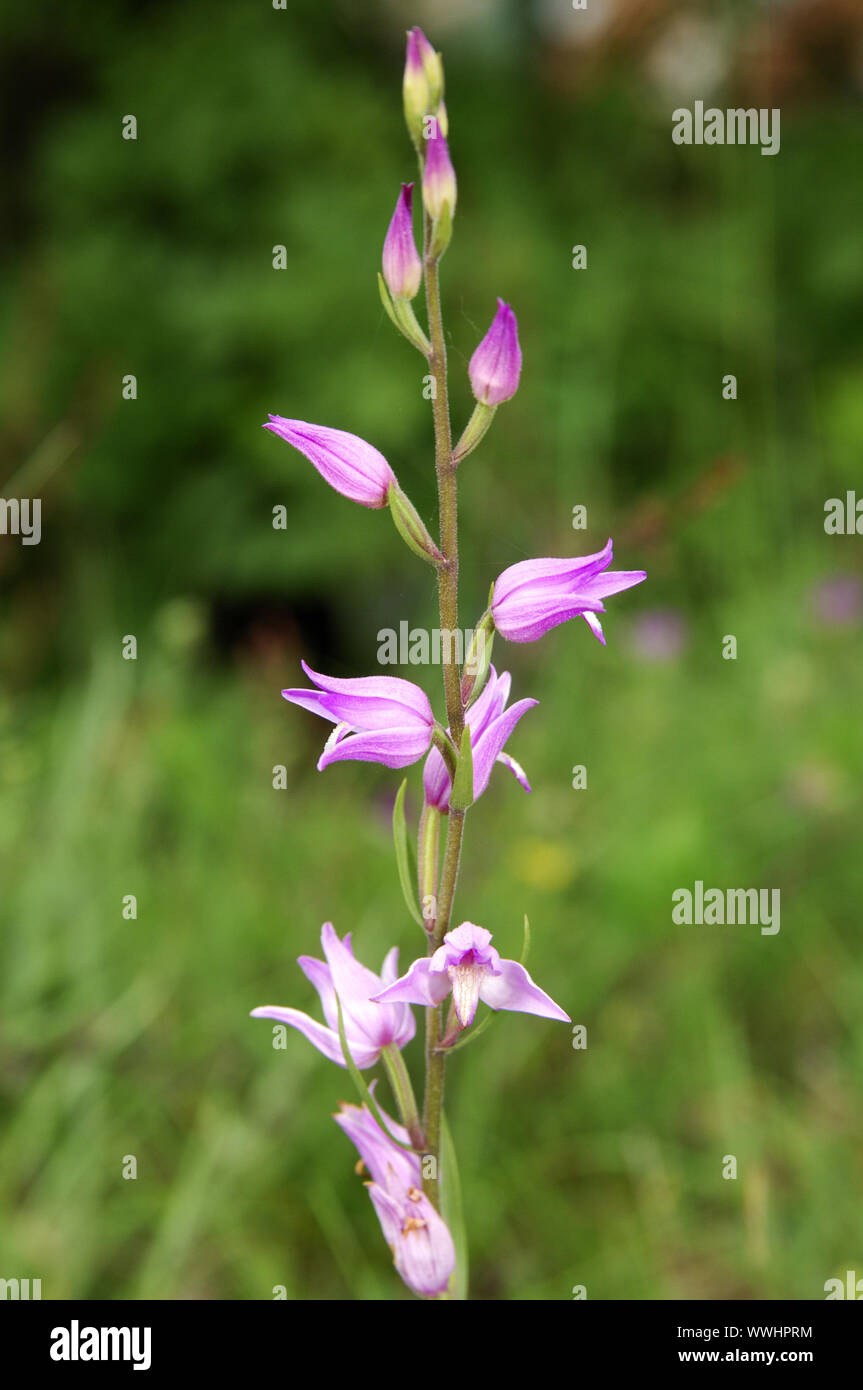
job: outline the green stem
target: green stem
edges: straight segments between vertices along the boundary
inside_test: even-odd
[[[455,654],[455,635],[458,630],[458,520],[456,468],[452,460],[452,442],[448,401],[446,352],[440,301],[439,262],[427,257],[425,279],[429,327],[432,350],[428,360],[434,384],[433,411],[435,439],[435,455],[440,517],[440,548],[446,562],[438,569],[439,610],[442,639],[443,671],[449,729],[456,747],[460,744],[464,720],[460,691],[460,674]],[[443,635],[447,633],[452,634],[448,641]]]
[[[446,350],[441,308],[438,259],[430,255],[431,227],[428,215],[424,220],[424,254],[425,286],[431,352],[428,361],[434,384],[433,409],[436,472],[440,520],[440,548],[445,563],[437,570],[441,634],[452,633],[450,641],[442,641],[443,673],[449,731],[456,748],[460,747],[464,724],[460,673],[455,654],[455,635],[458,629],[458,518],[456,469],[452,457],[452,440],[448,400]],[[439,1185],[441,1122],[446,1054],[437,1051],[442,1034],[442,1005],[426,1009],[426,1075],[423,1122],[427,1155],[433,1156],[433,1164],[424,1164],[424,1191],[436,1208],[440,1208]],[[462,846],[464,814],[450,811],[435,926],[429,937],[428,953],[433,955],[449,928]]]

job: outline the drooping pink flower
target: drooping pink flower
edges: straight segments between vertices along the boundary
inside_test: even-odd
[[[415,1022],[409,1006],[398,1004],[385,1007],[370,1002],[371,995],[396,979],[398,967],[398,948],[393,948],[386,956],[379,976],[354,959],[350,933],[340,941],[331,923],[324,923],[321,934],[325,962],[309,956],[300,956],[298,964],[319,994],[327,1027],[297,1009],[268,1005],[251,1011],[251,1017],[272,1019],[298,1030],[324,1055],[341,1066],[345,1066],[339,1035],[336,994],[341,1004],[345,1033],[351,1057],[361,1070],[377,1063],[383,1047],[393,1044],[400,1050],[415,1036]]]
[[[382,267],[384,279],[391,295],[397,298],[413,299],[419,291],[422,275],[422,265],[415,243],[412,216],[412,196],[413,184],[403,184],[385,239],[382,254]]]
[[[468,921],[444,935],[444,942],[433,955],[416,960],[405,975],[373,996],[374,1001],[382,1003],[400,1002],[436,1006],[452,992],[456,1014],[462,1027],[472,1024],[480,999],[494,1010],[518,1011],[570,1022],[567,1014],[543,991],[536,985],[521,964],[501,957],[491,945],[492,933]]]
[[[319,689],[290,688],[281,692],[285,699],[334,723],[335,727],[317,764],[319,772],[335,761],[352,760],[377,762],[391,768],[405,767],[419,760],[430,748],[435,721],[428,698],[420,688],[407,680],[395,677],[332,678],[315,672],[303,660],[302,669]]]
[[[269,422],[262,426],[283,439],[306,456],[325,480],[339,493],[368,508],[377,509],[387,506],[389,489],[396,481],[393,471],[381,452],[360,438],[347,432],[270,414]]]
[[[498,762],[509,768],[525,791],[530,792],[531,788],[523,769],[512,757],[501,750],[518,722],[527,711],[538,703],[535,699],[524,699],[506,709],[511,683],[509,672],[498,676],[492,665],[486,686],[466,714],[466,723],[470,729],[473,767],[473,800],[478,799],[486,789],[494,766]],[[444,759],[436,747],[431,747],[424,766],[423,777],[425,802],[444,812],[448,811],[451,781]]]
[[[613,547],[610,538],[603,550],[585,557],[536,559],[519,562],[505,570],[495,582],[491,609],[496,630],[506,639],[515,642],[535,641],[552,628],[575,616],[583,616],[596,637],[605,646],[605,638],[597,614],[605,611],[603,598],[641,583],[647,577],[644,571],[618,572],[606,570],[613,557]]]
[[[457,194],[456,180],[446,138],[439,131],[425,142],[426,156],[424,165],[422,190],[425,208],[431,218],[437,219],[442,215],[445,205],[449,206],[450,216],[454,215],[456,206]]]
[[[511,308],[499,297],[497,312],[487,333],[475,350],[469,364],[469,375],[473,394],[480,403],[494,407],[510,399],[518,388],[522,364],[522,356],[518,336],[517,319]]]
[[[455,1248],[448,1227],[423,1192],[419,1155],[398,1147],[383,1132],[368,1108],[342,1103],[341,1112],[333,1117],[356,1147],[371,1179],[367,1187],[400,1276],[413,1291],[423,1297],[434,1297],[445,1291],[456,1262]],[[409,1142],[407,1131],[381,1111],[389,1132],[405,1144]]]

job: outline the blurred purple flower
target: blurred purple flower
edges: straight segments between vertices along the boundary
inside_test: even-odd
[[[423,1297],[434,1297],[444,1292],[456,1263],[455,1249],[449,1229],[423,1192],[419,1154],[400,1148],[389,1139],[366,1106],[360,1107],[343,1103],[340,1113],[333,1117],[356,1147],[371,1179],[367,1187],[400,1276],[414,1292]],[[410,1142],[407,1130],[381,1112],[388,1130],[403,1143]]]
[[[375,995],[374,1000],[383,1003],[401,1002],[437,1006],[451,991],[457,1017],[463,1028],[472,1023],[480,999],[494,1010],[518,1011],[570,1022],[568,1015],[543,991],[535,984],[523,966],[512,960],[502,959],[491,945],[492,933],[468,921],[444,935],[444,943],[432,956],[416,960],[405,975]]]
[[[404,679],[393,677],[332,678],[315,672],[303,661],[302,670],[320,689],[291,688],[281,691],[283,698],[334,723],[335,727],[317,764],[319,772],[335,761],[352,760],[377,762],[391,768],[400,768],[416,762],[429,750],[435,721],[428,698],[419,687]]]
[[[632,646],[639,657],[646,661],[659,663],[673,661],[680,655],[688,638],[687,628],[682,615],[674,609],[654,609],[639,615],[633,623],[631,637]]]
[[[522,364],[522,356],[519,343],[517,320],[513,310],[498,297],[498,309],[488,332],[474,351],[469,364],[469,375],[474,397],[483,404],[494,407],[510,399],[518,388]]]
[[[370,1003],[371,996],[396,979],[398,967],[398,948],[392,948],[385,958],[380,976],[358,962],[353,955],[350,933],[340,941],[331,923],[325,923],[320,934],[326,962],[302,955],[297,963],[318,992],[327,1023],[326,1027],[300,1010],[269,1005],[251,1011],[251,1017],[272,1019],[299,1030],[324,1055],[341,1066],[345,1066],[339,1035],[336,994],[340,1000],[348,1050],[358,1068],[365,1069],[376,1063],[383,1048],[391,1044],[402,1049],[415,1035],[415,1021],[409,1007],[404,1005],[382,1007],[377,1003]]]
[[[815,585],[810,594],[810,603],[818,619],[826,626],[849,626],[859,622],[863,608],[863,584],[858,576],[849,574],[833,576],[822,581]]]
[[[487,683],[481,694],[467,712],[466,722],[471,732],[471,747],[473,763],[473,795],[475,801],[486,790],[495,761],[508,767],[522,787],[530,793],[531,788],[523,769],[511,756],[502,752],[505,743],[523,714],[538,703],[535,699],[524,699],[507,709],[511,683],[511,676],[506,672],[499,677],[492,665]],[[436,747],[432,747],[424,764],[423,778],[425,801],[443,812],[448,811],[451,780],[442,756]]]
[[[642,582],[647,577],[644,571],[618,572],[606,570],[614,556],[610,538],[604,549],[586,557],[560,558],[544,558],[519,562],[505,570],[495,582],[492,601],[492,614],[496,629],[505,639],[515,642],[535,641],[552,628],[575,616],[583,616],[596,637],[605,646],[605,638],[597,614],[605,611],[602,599]]]
[[[390,465],[379,451],[359,437],[346,432],[270,414],[269,422],[262,426],[277,435],[306,456],[325,480],[339,493],[369,508],[378,509],[387,505],[389,487],[397,481]]]

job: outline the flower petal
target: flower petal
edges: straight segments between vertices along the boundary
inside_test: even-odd
[[[428,750],[431,739],[431,729],[425,730],[415,727],[380,729],[369,732],[353,734],[326,750],[318,760],[317,766],[320,771],[334,762],[352,760],[376,762],[391,768],[402,768],[420,760]]]
[[[535,984],[524,967],[514,961],[502,959],[500,963],[500,971],[497,975],[485,974],[480,990],[480,997],[491,1009],[517,1011],[570,1022],[568,1015],[542,990]]]
[[[272,1019],[298,1030],[326,1057],[340,1066],[345,1066],[338,1034],[298,1010],[276,1006],[262,1006],[251,1011],[251,1017]],[[350,1054],[359,1069],[365,1069],[373,1065],[378,1060],[379,1050],[362,1046],[349,1039],[348,1044]]]
[[[398,1002],[431,1006],[436,1006],[449,994],[451,987],[449,977],[444,973],[430,973],[430,960],[426,957],[414,961],[406,974],[392,984],[371,997],[378,1003],[393,1003]]]
[[[528,698],[520,701],[506,710],[493,721],[474,744],[472,739],[474,796],[475,800],[486,790],[494,763],[515,726],[527,711],[539,703],[534,699]]]
[[[602,550],[584,557],[554,557],[530,559],[516,563],[503,571],[496,581],[494,587],[493,606],[507,599],[520,588],[527,585],[533,586],[539,581],[561,579],[570,583],[575,580],[585,581],[607,568],[613,558],[613,543],[610,538]]]

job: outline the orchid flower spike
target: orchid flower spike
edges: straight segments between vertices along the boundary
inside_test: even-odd
[[[382,454],[361,438],[347,432],[270,414],[269,422],[262,426],[282,438],[306,456],[325,480],[339,493],[368,508],[377,509],[387,506],[390,487],[396,484],[395,474]]]
[[[522,356],[518,336],[517,318],[511,308],[499,297],[496,315],[487,333],[475,350],[469,364],[469,376],[473,393],[478,402],[484,405],[495,407],[510,399],[518,388],[522,364]]]
[[[408,766],[423,757],[431,745],[435,722],[429,699],[419,687],[404,679],[393,677],[332,678],[315,672],[303,660],[301,668],[318,689],[291,688],[281,692],[285,699],[334,723],[335,727],[317,764],[319,771],[339,760],[372,761],[393,769]]]
[[[373,1000],[380,1003],[414,1003],[436,1007],[451,992],[458,1021],[463,1028],[473,1023],[479,999],[495,1010],[517,1011],[570,1022],[568,1015],[534,982],[521,964],[501,957],[491,945],[492,933],[468,921],[444,935],[443,943],[433,955],[416,960],[405,975],[373,996]]]
[[[365,1105],[361,1107],[342,1103],[341,1112],[333,1117],[354,1144],[371,1179],[367,1187],[400,1276],[413,1291],[422,1297],[432,1298],[444,1292],[456,1263],[455,1248],[448,1227],[423,1192],[419,1155],[400,1148],[388,1138]],[[381,1111],[389,1132],[403,1143],[410,1142],[407,1131]]]
[[[339,1035],[336,995],[340,1001],[348,1051],[359,1069],[373,1066],[386,1046],[404,1047],[415,1036],[415,1022],[410,1007],[398,1004],[384,1007],[369,1002],[371,995],[397,978],[398,948],[388,951],[379,976],[354,959],[350,933],[340,941],[331,923],[324,923],[321,934],[325,962],[309,956],[299,956],[298,964],[319,994],[327,1027],[297,1009],[268,1005],[251,1011],[251,1017],[273,1019],[299,1031],[326,1057],[344,1067],[345,1063]]]
[[[524,699],[507,709],[511,680],[509,672],[498,676],[492,665],[487,683],[481,694],[467,712],[466,723],[470,730],[473,771],[473,796],[474,802],[486,789],[496,761],[508,767],[525,791],[530,792],[531,788],[523,769],[512,757],[501,750],[523,714],[539,703],[534,699]],[[425,802],[443,812],[448,811],[451,780],[442,756],[436,747],[431,747],[424,766],[423,779]]]
[[[645,571],[607,571],[614,555],[610,538],[604,549],[587,557],[535,559],[519,562],[505,570],[494,583],[491,609],[495,628],[506,640],[523,643],[537,640],[552,628],[580,614],[601,643],[605,646],[605,638],[597,614],[605,611],[602,600],[608,596],[627,589],[645,580]]]

